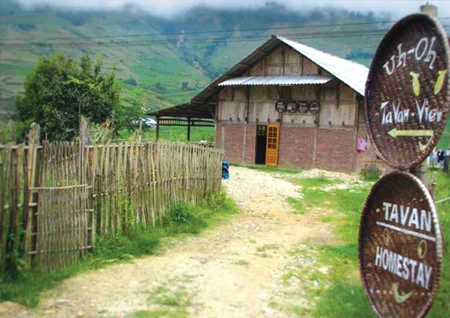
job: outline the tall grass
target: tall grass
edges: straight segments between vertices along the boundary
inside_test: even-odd
[[[49,273],[44,273],[36,271],[22,271],[18,276],[13,278],[4,274],[0,276],[0,302],[10,300],[29,307],[36,307],[41,292],[54,287],[62,281],[82,272],[103,267],[113,263],[128,261],[134,258],[157,253],[164,244],[167,238],[182,235],[190,235],[197,234],[206,228],[218,224],[223,219],[238,213],[238,208],[232,200],[226,197],[224,192],[209,195],[198,205],[194,205],[183,203],[173,206],[168,212],[161,223],[157,227],[147,228],[137,225],[133,226],[126,233],[120,233],[110,236],[97,238],[95,250],[77,263]]]

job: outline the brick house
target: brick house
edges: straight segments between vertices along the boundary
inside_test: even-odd
[[[357,63],[334,56],[282,37],[272,36],[271,38],[213,82],[188,103],[152,113],[163,125],[168,116],[187,118],[188,127],[196,124],[194,118],[214,119],[215,128],[215,147],[224,149],[226,159],[232,163],[249,164],[264,164],[271,166],[302,168],[318,168],[335,171],[350,172],[361,171],[364,159],[376,157],[372,146],[363,147],[357,151],[358,143],[361,147],[368,140],[364,112],[364,90],[369,68]]]

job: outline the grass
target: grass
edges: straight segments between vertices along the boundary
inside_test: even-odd
[[[289,168],[271,167],[263,165],[252,165],[254,166],[249,166],[246,168],[263,172],[267,172],[272,173],[276,172],[286,174],[298,174],[300,171],[297,169]],[[240,165],[232,164],[238,166]]]
[[[283,279],[287,280],[293,277],[302,277],[310,281],[317,279],[322,285],[316,288],[308,287],[304,290],[311,301],[316,303],[315,309],[307,315],[318,317],[376,317],[365,294],[359,275],[359,264],[357,250],[359,225],[362,208],[373,182],[367,182],[344,190],[336,189],[324,192],[323,187],[328,186],[333,180],[304,179],[292,178],[288,180],[303,187],[303,205],[297,205],[298,212],[305,213],[304,208],[310,206],[321,207],[331,211],[321,221],[333,223],[338,244],[313,246],[318,252],[315,259],[315,265],[306,269],[298,268],[286,273]],[[427,317],[445,317],[450,311],[450,304],[448,300],[450,296],[450,259],[444,255],[439,293]],[[444,253],[449,250],[450,232],[450,201],[437,204],[438,213],[444,238]],[[435,197],[436,201],[450,196],[450,175],[439,172]],[[305,308],[281,307],[283,310],[295,315],[305,314]],[[305,249],[295,249],[290,252],[300,256],[305,256]],[[329,268],[326,275],[318,269],[324,267]]]
[[[450,312],[450,258],[448,254],[450,250],[450,200],[441,203],[437,203],[437,207],[439,219],[443,233],[444,249],[443,247],[444,253],[442,265],[439,291],[432,307],[427,317],[443,317]],[[437,186],[435,192],[435,201],[450,197],[450,174],[438,171]]]
[[[160,128],[159,140],[180,141],[187,141],[187,127],[176,127],[164,126]],[[210,142],[214,142],[214,127],[191,127],[191,138],[190,142],[198,142],[202,140],[206,140]],[[156,138],[156,130],[144,130],[142,133],[142,141],[154,141]],[[123,130],[125,131],[121,131],[118,140],[124,140],[131,141],[134,137],[131,132]]]
[[[318,252],[309,257],[315,266],[300,267],[287,272],[284,276],[285,280],[295,277],[309,281],[303,290],[310,301],[316,304],[315,309],[287,307],[283,307],[285,311],[295,315],[305,315],[319,317],[375,317],[375,316],[366,297],[358,275],[358,263],[357,246],[359,219],[363,204],[368,193],[369,183],[351,187],[351,191],[340,189],[323,190],[326,188],[340,182],[338,180],[319,177],[306,179],[292,178],[289,181],[302,187],[303,200],[303,207],[298,208],[298,213],[305,213],[309,207],[323,208],[329,211],[322,219],[322,221],[337,224],[335,231],[337,235],[338,245],[318,245],[310,246]],[[307,254],[307,250],[303,249],[294,249],[290,252],[303,258]],[[316,286],[310,283],[316,281]]]
[[[248,261],[244,260],[239,260],[233,263],[238,266],[243,266],[247,267],[251,264]]]
[[[89,254],[77,263],[49,273],[44,273],[36,271],[23,271],[16,277],[3,273],[0,277],[0,301],[12,301],[30,307],[36,306],[41,292],[53,288],[66,279],[83,272],[100,268],[112,263],[125,262],[135,258],[158,253],[161,246],[164,246],[166,238],[184,235],[192,235],[200,233],[205,228],[215,226],[227,218],[238,213],[238,208],[232,200],[226,197],[224,193],[208,195],[201,203],[195,206],[183,203],[174,206],[167,212],[162,224],[155,228],[134,227],[126,233],[119,233],[113,236],[98,238],[95,251]],[[142,316],[138,317],[159,317],[157,316]]]
[[[180,281],[174,280],[169,283],[165,283],[154,288],[149,294],[147,298],[147,303],[151,310],[143,310],[133,313],[131,317],[144,318],[162,317],[177,318],[185,318],[189,317],[188,308],[192,306],[192,300],[195,295],[193,291],[180,284]]]

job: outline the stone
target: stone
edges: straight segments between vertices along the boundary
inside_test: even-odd
[[[61,305],[65,305],[70,304],[69,300],[65,299],[58,299],[57,301],[56,299],[56,304]]]

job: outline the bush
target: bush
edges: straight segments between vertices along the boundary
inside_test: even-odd
[[[375,167],[369,167],[361,171],[361,175],[364,180],[367,181],[371,182],[372,181],[377,181],[381,175],[381,171],[379,168]]]
[[[153,228],[146,228],[142,226],[135,226],[128,230],[127,234],[116,234],[110,237],[100,238],[97,242],[96,248],[94,253],[96,257],[106,260],[110,260],[114,259],[121,260],[130,258],[131,256],[135,257],[145,255],[150,255],[155,253],[159,247],[161,242],[159,231],[157,231]]]

